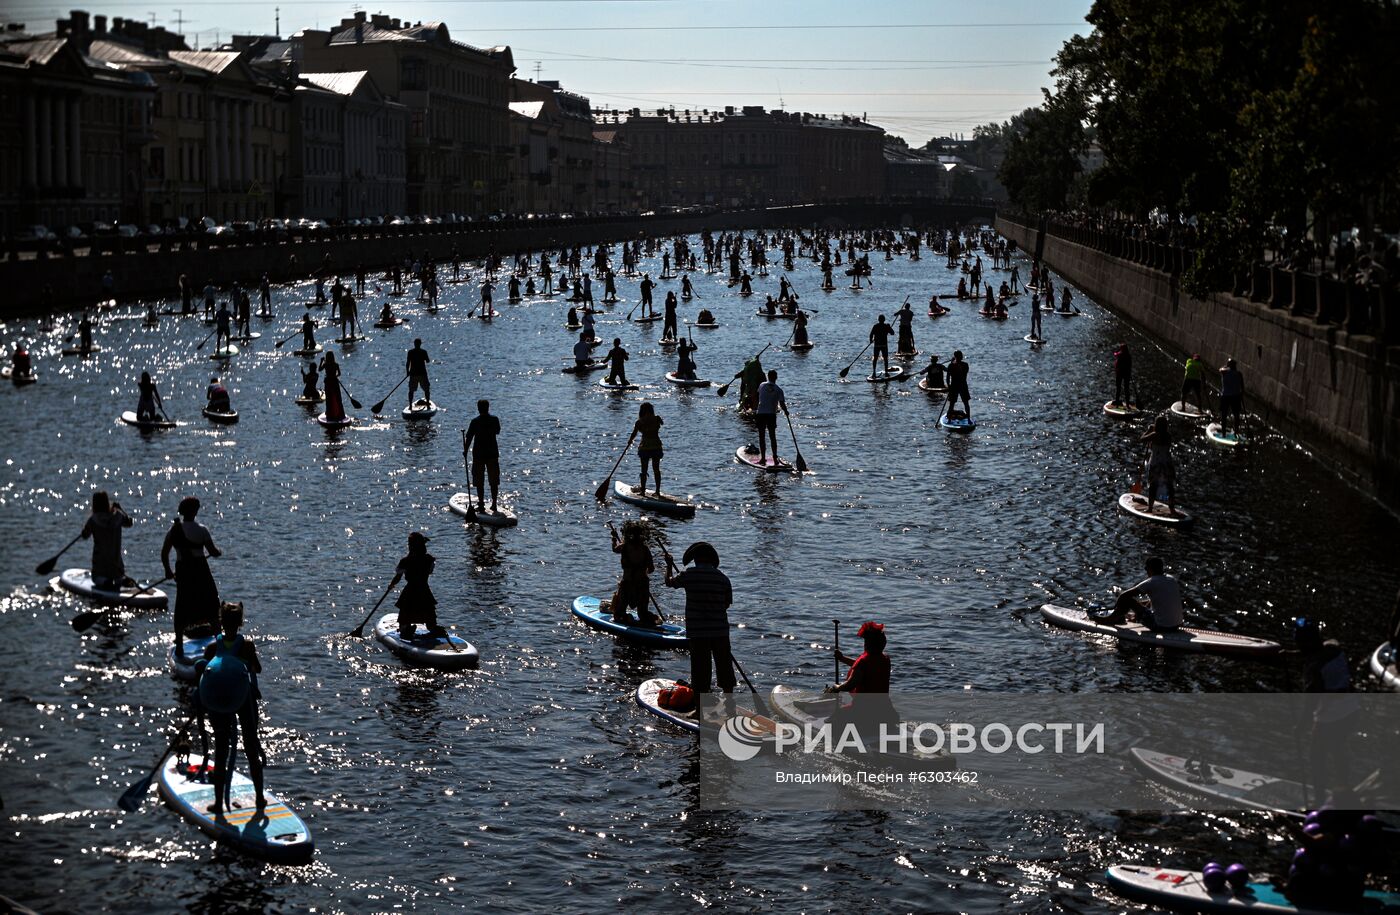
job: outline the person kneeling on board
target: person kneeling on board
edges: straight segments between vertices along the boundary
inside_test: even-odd
[[[941,389],[946,387],[945,373],[948,369],[939,362],[939,354],[933,354],[927,367],[920,374],[926,377],[928,387],[932,389]]]
[[[878,737],[880,726],[897,727],[899,717],[889,697],[891,674],[891,660],[885,652],[887,640],[882,623],[866,620],[856,633],[863,641],[864,650],[858,657],[852,658],[834,648],[835,660],[850,666],[846,679],[840,683],[827,686],[823,691],[828,694],[850,693],[853,701],[847,706],[842,706],[838,698],[834,712],[830,717],[837,739],[847,724],[854,724],[859,734]]]
[[[581,331],[578,339],[573,348],[573,353],[576,369],[587,368],[593,363],[591,342],[586,331]]]
[[[221,382],[219,376],[213,376],[206,390],[207,410],[218,413],[228,413],[232,412],[230,397],[228,390]]]
[[[716,549],[706,541],[693,543],[683,554],[682,565],[692,565],[682,571],[677,570],[668,553],[665,581],[668,587],[684,589],[686,595],[685,610],[685,628],[691,663],[690,685],[698,693],[711,693],[711,662],[713,658],[715,679],[724,695],[722,712],[727,716],[734,713],[733,695],[736,681],[730,645],[729,623],[727,612],[732,603],[732,585],[727,576],[719,570],[720,561]]]
[[[229,794],[240,732],[249,766],[249,774],[256,793],[256,809],[260,814],[266,807],[264,792],[264,769],[266,758],[258,733],[260,693],[257,678],[262,669],[253,642],[238,632],[244,620],[243,603],[222,602],[219,609],[219,621],[223,635],[207,648],[201,661],[197,697],[201,720],[201,737],[203,716],[207,714],[214,734],[215,750],[213,779],[214,789],[213,803],[206,809],[218,819],[231,807]]]
[[[610,605],[613,620],[624,625],[635,624],[626,611],[634,608],[637,613],[637,620],[640,625],[654,628],[659,626],[659,620],[649,609],[650,590],[648,577],[654,570],[654,560],[644,538],[644,527],[640,522],[630,521],[624,524],[621,537],[614,529],[611,533],[613,552],[618,553],[622,569],[622,576]]]
[[[629,358],[628,352],[622,347],[620,338],[614,338],[612,347],[606,355],[609,365],[609,372],[605,380],[610,384],[621,385],[628,385],[626,376],[625,363]]]
[[[716,323],[713,313],[706,309],[701,309],[697,317],[697,324],[707,325]]]
[[[1172,576],[1165,574],[1163,561],[1158,557],[1152,556],[1147,558],[1145,565],[1148,578],[1118,595],[1113,609],[1109,614],[1094,617],[1097,621],[1110,625],[1123,625],[1130,612],[1135,620],[1153,631],[1166,632],[1177,630],[1183,624],[1183,612],[1179,582]],[[1146,598],[1150,606],[1145,606],[1139,598]]]
[[[447,635],[446,630],[438,625],[436,614],[436,600],[428,584],[428,579],[435,567],[435,558],[427,550],[428,537],[416,530],[408,535],[408,554],[399,561],[390,587],[390,591],[401,580],[405,580],[405,585],[395,604],[399,612],[398,616],[399,634],[403,640],[417,639],[416,627],[420,624],[424,625],[432,636],[443,637]]]

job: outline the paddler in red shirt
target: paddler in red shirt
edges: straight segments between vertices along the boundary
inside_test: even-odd
[[[883,625],[873,621],[865,621],[856,633],[864,642],[864,652],[854,659],[835,649],[834,654],[837,660],[851,666],[844,682],[826,687],[825,693],[849,692],[853,697],[850,706],[839,707],[831,722],[841,728],[848,722],[854,722],[861,733],[877,735],[880,724],[888,724],[891,729],[898,725],[899,718],[889,698],[891,667],[891,660],[884,651],[887,641]]]

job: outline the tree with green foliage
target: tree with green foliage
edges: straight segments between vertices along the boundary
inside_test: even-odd
[[[998,170],[998,176],[1012,202],[1023,209],[1034,212],[1064,209],[1071,190],[1082,169],[1080,156],[1089,142],[1084,128],[1089,109],[1084,93],[1074,85],[1064,81],[1056,93],[1044,92],[1045,100],[1041,107],[1026,109],[1007,124],[1005,157]]]

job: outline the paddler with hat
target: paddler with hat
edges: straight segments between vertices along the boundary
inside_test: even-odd
[[[265,752],[261,745],[258,732],[260,694],[257,678],[262,669],[253,642],[239,633],[244,620],[243,603],[222,602],[219,608],[220,637],[206,648],[199,666],[200,671],[197,698],[200,710],[201,738],[203,717],[207,714],[216,740],[213,778],[214,790],[213,803],[206,809],[218,819],[232,806],[229,796],[237,748],[237,738],[241,731],[251,779],[256,793],[256,810],[260,813],[265,809],[264,782]]]
[[[861,734],[877,734],[880,725],[885,724],[892,728],[898,724],[899,718],[889,697],[891,674],[891,659],[885,652],[887,640],[883,624],[869,619],[861,625],[856,635],[863,640],[864,651],[856,658],[851,658],[835,647],[834,656],[837,661],[850,666],[845,681],[825,687],[826,694],[850,693],[853,701],[843,708],[838,701],[835,713],[831,717],[832,726],[839,730],[849,723],[854,723]]]
[[[663,550],[667,566],[665,582],[669,587],[684,589],[686,595],[685,612],[685,630],[691,662],[690,686],[698,693],[709,693],[711,685],[711,658],[715,669],[715,679],[724,695],[725,713],[731,715],[733,708],[733,694],[736,683],[730,644],[727,610],[732,605],[732,588],[730,580],[719,568],[720,562],[717,552],[709,542],[699,541],[691,545],[683,554],[682,564],[690,567],[679,571],[670,554]]]

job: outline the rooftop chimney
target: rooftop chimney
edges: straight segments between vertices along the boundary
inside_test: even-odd
[[[98,34],[105,34],[107,30],[107,16],[103,15],[96,15],[94,18],[94,31]]]

